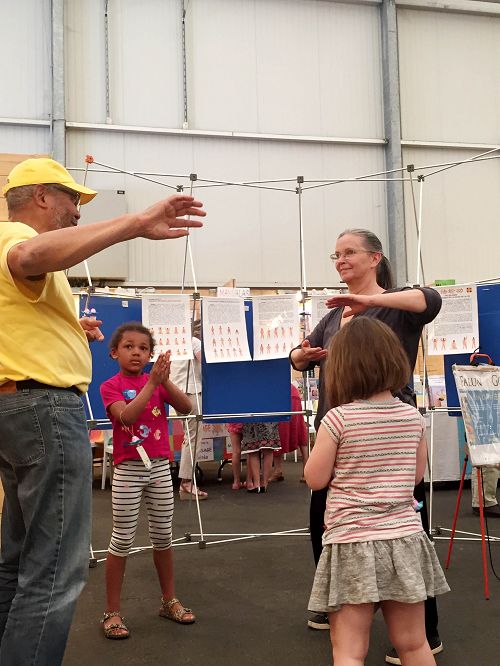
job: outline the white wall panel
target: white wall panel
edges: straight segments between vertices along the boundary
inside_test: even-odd
[[[438,279],[455,278],[459,283],[495,278],[500,275],[500,267],[498,259],[498,247],[500,240],[498,213],[500,206],[500,160],[496,159],[457,166],[425,179],[423,194],[423,221],[422,250],[426,284]],[[477,154],[472,151],[435,149],[415,149],[404,151],[404,162],[422,166],[468,159]],[[415,281],[416,265],[417,239],[410,186],[405,185],[406,225],[410,281]],[[419,190],[417,185],[416,191],[417,211]]]
[[[306,0],[191,0],[187,15],[188,43],[189,119],[192,128],[288,134],[383,138],[381,69],[380,18],[378,7],[362,6]]]
[[[181,28],[180,2],[176,0],[148,0],[144,2],[133,0],[108,0],[110,87],[110,118],[114,124],[147,126],[178,127],[182,125],[183,113],[182,87]],[[104,49],[104,0],[72,0],[67,6],[68,47],[66,51],[72,89],[69,111],[71,120],[86,122],[105,122],[105,93],[106,87]]]
[[[498,112],[500,105],[500,17],[463,15],[453,13],[418,11],[406,9],[398,9],[398,22],[400,58],[402,130],[404,138],[414,140],[475,143],[500,143],[500,116]]]
[[[359,147],[156,136],[129,134],[72,131],[69,136],[68,164],[83,167],[84,154],[91,153],[96,160],[125,170],[183,174],[197,173],[199,179],[195,193],[205,204],[208,214],[205,227],[192,233],[191,240],[198,285],[218,285],[233,277],[243,286],[269,285],[300,286],[298,198],[294,182],[278,185],[291,191],[285,192],[233,186],[205,187],[201,179],[237,182],[286,178],[295,179],[298,174],[310,179],[348,177],[383,170],[383,150],[379,147]],[[307,281],[309,286],[325,286],[339,283],[328,257],[338,233],[346,227],[363,226],[375,230],[385,243],[385,191],[383,183],[349,183],[305,191],[303,197]],[[135,240],[130,245],[130,280],[141,283],[181,284],[184,256],[184,242]],[[91,187],[108,189],[125,188],[129,211],[137,211],[171,192],[167,188],[128,176],[90,173],[87,182]],[[189,179],[165,178],[164,183],[189,185]],[[188,263],[188,284],[191,279]]]
[[[0,126],[0,144],[2,153],[27,154],[50,154],[51,148],[51,140],[49,127],[22,127]]]
[[[2,9],[0,24],[0,41],[3,54],[2,65],[0,69],[0,117],[39,119],[48,119],[51,109],[51,13],[49,0],[23,0],[22,2],[10,3]],[[8,150],[3,145],[1,150]]]
[[[66,118],[72,121],[106,123],[106,89],[104,35],[104,0],[65,0],[65,68]]]

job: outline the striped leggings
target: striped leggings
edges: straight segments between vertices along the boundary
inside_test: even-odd
[[[159,550],[165,550],[171,547],[172,539],[172,521],[174,504],[172,483],[170,471],[170,464],[168,459],[152,459],[152,470],[147,471],[141,460],[128,460],[120,463],[116,466],[113,477],[112,491],[113,529],[108,551],[115,556],[123,557],[127,556],[134,541],[142,496],[145,497],[149,523],[149,536],[154,549]]]

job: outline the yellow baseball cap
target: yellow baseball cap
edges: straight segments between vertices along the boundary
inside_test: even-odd
[[[77,183],[70,174],[61,164],[50,158],[30,158],[18,164],[12,169],[7,178],[6,184],[3,189],[4,196],[11,189],[22,186],[40,184],[59,184],[80,194],[80,202],[82,205],[88,203],[96,196],[97,192],[91,189]]]

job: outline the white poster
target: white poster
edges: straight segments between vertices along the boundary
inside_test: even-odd
[[[242,298],[219,298],[205,297],[202,304],[203,341],[206,363],[219,363],[251,360],[247,337],[245,315],[245,306]]]
[[[477,303],[477,285],[463,285],[457,286],[434,287],[442,296],[442,307],[438,316],[428,326],[428,355],[438,355],[470,353],[476,350],[479,345],[478,310]]]
[[[287,357],[290,351],[298,344],[300,339],[298,305],[295,294],[281,296],[254,296],[253,305],[254,361],[267,360]]]
[[[145,326],[150,329],[156,342],[153,360],[157,360],[160,353],[171,352],[170,361],[193,359],[193,355],[191,335],[191,324],[190,297],[182,295],[145,295],[142,300],[142,321]]]
[[[310,326],[312,331],[325,315],[331,312],[331,308],[326,307],[326,300],[332,295],[341,293],[341,290],[325,290],[319,293],[313,290],[311,297],[311,321]]]
[[[475,367],[453,365],[453,372],[462,411],[472,465],[500,465],[500,367],[494,366]]]

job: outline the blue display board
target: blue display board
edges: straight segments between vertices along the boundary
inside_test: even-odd
[[[488,354],[496,365],[500,364],[500,284],[493,285],[480,285],[477,290],[479,325],[480,352]],[[451,365],[469,365],[470,354],[444,355],[445,378],[447,401],[448,407],[459,407],[459,401]],[[457,410],[450,410],[450,415],[460,416],[461,412]]]
[[[202,373],[203,411],[204,415],[274,412],[291,412],[291,370],[288,358],[260,361],[253,361],[218,363],[207,363],[203,352],[202,355]],[[249,349],[253,350],[253,321],[251,301],[245,301],[245,311]],[[260,417],[225,419],[225,422],[269,422],[290,420],[290,416]]]
[[[214,414],[261,412],[286,412],[291,410],[291,372],[288,358],[264,361],[207,364],[203,354],[202,366],[203,414]],[[95,342],[90,345],[92,356],[93,374],[88,393],[94,419],[107,419],[99,389],[103,382],[118,372],[118,363],[110,358],[108,344],[114,330],[127,321],[142,321],[142,302],[140,298],[92,295],[88,306],[96,310],[96,317],[103,321],[101,329],[105,337],[103,343]],[[252,302],[246,302],[246,313],[247,333],[250,349],[253,349]],[[244,421],[288,421],[290,416],[276,416],[257,419],[228,419],[227,422]],[[83,294],[80,298],[80,314],[82,313],[88,298]],[[89,417],[86,399],[84,402]]]
[[[142,302],[140,298],[133,298],[92,295],[90,299],[88,307],[96,309],[96,318],[102,320],[101,329],[105,337],[104,342],[93,342],[90,346],[92,357],[92,379],[88,392],[94,419],[106,419],[107,417],[101,398],[99,388],[102,383],[118,372],[119,368],[117,362],[110,358],[108,344],[114,330],[125,322],[142,320]],[[87,299],[87,295],[81,295],[80,300],[80,315],[82,315]],[[87,418],[90,418],[86,399],[84,399],[85,408],[87,412]]]

